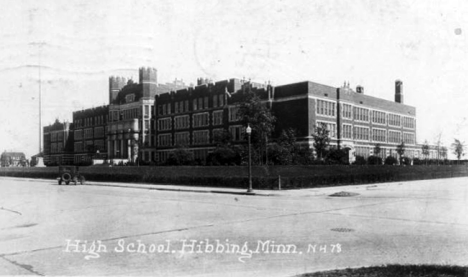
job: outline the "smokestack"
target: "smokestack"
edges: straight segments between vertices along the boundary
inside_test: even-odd
[[[403,90],[403,86],[402,81],[398,80],[396,80],[395,83],[395,102],[403,104],[404,103]]]
[[[359,93],[364,94],[364,87],[360,85],[359,84],[356,88],[356,92]]]

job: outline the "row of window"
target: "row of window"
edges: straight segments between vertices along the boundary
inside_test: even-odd
[[[61,132],[54,132],[50,133],[51,139],[52,142],[59,141],[63,141],[64,137],[64,135],[63,131],[59,131]]]
[[[193,120],[193,127],[195,128],[209,126],[210,124],[210,117],[208,112],[203,113],[193,114],[192,118]],[[174,116],[174,129],[178,130],[182,129],[186,129],[190,128],[190,115],[183,115],[179,116]],[[157,128],[159,131],[172,130],[172,118],[168,117],[166,118],[158,119],[157,124]],[[223,125],[223,110],[219,111],[214,111],[212,114],[212,126]]]
[[[74,145],[74,152],[89,152],[93,154],[97,152],[99,150],[102,154],[105,150],[105,145],[106,141],[104,140],[90,140],[92,141],[79,142],[75,142]]]
[[[194,111],[207,109],[211,108],[222,107],[225,105],[225,98],[224,94],[217,94],[212,96],[212,105],[210,108],[209,98],[208,96],[196,98],[192,100],[192,110]],[[189,100],[181,100],[183,101],[178,101],[171,103],[166,103],[158,106],[158,115],[167,115],[172,113],[172,104],[174,108],[174,113],[180,113],[189,112],[190,107],[189,106]]]
[[[398,131],[387,130],[383,129],[377,129],[375,128],[370,131],[369,127],[358,126],[354,126],[347,124],[343,124],[342,133],[342,139],[353,139],[357,140],[368,141],[371,139],[375,142],[401,143],[402,139],[401,135],[402,133]],[[336,138],[336,124],[329,122],[322,122],[318,121],[317,124],[319,125],[323,123],[326,127],[329,132],[329,136],[332,138]],[[415,144],[415,133],[408,133],[404,132],[403,135],[403,142],[407,144]],[[388,134],[388,141],[387,138],[387,132]]]
[[[174,134],[174,144],[172,141],[172,134],[161,134],[157,136],[158,140],[157,142],[157,146],[162,147],[167,147],[175,145],[202,145],[210,143],[210,134],[209,130],[200,130],[192,132],[192,144],[190,138],[190,132],[178,132]],[[229,127],[229,132],[231,135],[233,141],[243,141],[245,138],[245,127],[238,125]],[[212,129],[212,137],[213,139],[218,135],[223,132],[224,132],[224,128]]]
[[[79,128],[91,126],[96,125],[103,125],[107,123],[107,115],[102,115],[98,116],[90,117],[82,119],[78,119],[74,120],[74,122],[75,128]]]
[[[384,112],[373,110],[372,111],[366,108],[354,107],[349,104],[342,104],[342,117],[346,119],[353,119],[360,121],[368,122],[370,121],[374,123],[378,124],[387,125],[387,114]],[[336,117],[336,103],[331,101],[322,100],[318,99],[316,103],[316,111],[317,115]],[[392,126],[401,126],[403,123],[403,127],[408,128],[415,129],[415,119],[411,117],[403,117],[403,118],[399,115],[388,113],[388,124]]]
[[[118,111],[112,111],[109,113],[111,122],[112,121],[116,121],[132,119],[141,117],[141,109],[137,108],[131,108],[133,109],[129,109]],[[145,106],[145,115],[149,115],[149,106]]]
[[[74,140],[82,140],[83,138],[85,139],[98,138],[105,137],[105,130],[106,128],[102,126],[99,127],[91,128],[84,129],[84,137],[83,134],[83,129],[77,130],[74,131]]]
[[[63,143],[59,142],[60,143],[53,143],[51,144],[50,153],[59,153],[63,152],[64,148],[63,150]]]

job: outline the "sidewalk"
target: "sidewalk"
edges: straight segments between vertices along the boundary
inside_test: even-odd
[[[275,197],[273,196],[305,197],[327,195],[338,192],[345,191],[349,192],[352,191],[366,190],[378,187],[393,185],[395,183],[389,183],[371,184],[359,185],[339,186],[289,190],[254,190],[249,194],[246,189],[228,188],[206,187],[190,186],[166,184],[154,184],[132,183],[108,182],[86,181],[85,185],[130,188],[166,191],[183,192],[206,193],[231,194],[240,195],[265,196]],[[56,180],[50,179],[38,179],[24,178],[4,177],[0,177],[1,178],[18,180],[19,179],[30,182],[56,182]]]

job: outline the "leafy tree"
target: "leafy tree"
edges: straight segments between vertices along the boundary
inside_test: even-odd
[[[193,152],[188,150],[184,147],[179,147],[171,152],[169,155],[168,159],[166,161],[166,165],[189,165],[193,164],[194,160],[194,156]]]
[[[385,159],[384,164],[387,165],[395,165],[397,163],[397,159],[396,158],[392,156],[389,156]]]
[[[425,155],[426,165],[427,163],[427,158],[429,155],[429,146],[427,140],[426,140],[424,144],[422,146],[422,153],[424,157]]]
[[[457,157],[458,161],[460,161],[461,157],[466,154],[464,152],[464,147],[465,147],[464,143],[457,139],[454,139],[454,143],[452,143],[452,148],[453,152]]]
[[[381,152],[381,148],[380,144],[376,144],[374,147],[373,152],[375,156],[379,156],[379,155]]]
[[[447,159],[447,155],[448,151],[447,147],[443,146],[442,146],[440,150],[440,154],[443,159]]]
[[[329,146],[330,142],[329,131],[325,123],[321,123],[320,125],[316,126],[314,126],[314,133],[312,133],[312,136],[314,141],[313,145],[317,154],[318,160],[322,160]]]
[[[376,156],[372,155],[374,156],[369,156],[368,160],[368,164],[371,165],[382,165],[382,158],[380,156]]]
[[[219,132],[215,134],[214,138],[214,142],[216,145],[216,149],[207,156],[207,164],[212,165],[241,165],[241,154],[242,152],[240,148],[232,144],[232,136],[227,130],[223,130],[223,132]]]
[[[399,155],[400,159],[400,163],[402,166],[402,158],[405,152],[405,145],[403,141],[402,140],[401,144],[400,144],[396,147],[396,151]]]
[[[272,115],[270,109],[264,104],[256,93],[252,89],[251,84],[246,84],[243,89],[244,89],[237,116],[240,117],[244,126],[250,125],[252,129],[251,140],[255,151],[259,153],[259,163],[261,164],[263,160],[263,153],[267,154],[267,149],[268,141],[274,129],[274,124],[276,121],[276,117]]]

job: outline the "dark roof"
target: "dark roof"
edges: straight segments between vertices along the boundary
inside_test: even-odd
[[[5,152],[7,151],[3,152],[1,156],[3,157],[7,156],[12,157],[14,156],[19,157],[25,156],[26,155],[22,152]]]
[[[135,96],[134,100],[131,102],[136,102],[140,100],[140,99],[143,95],[143,86],[142,84],[134,83],[130,83],[130,82],[122,88],[119,92],[116,98],[113,102],[113,104],[122,104],[126,103],[126,99],[125,101],[127,95],[134,94]]]

